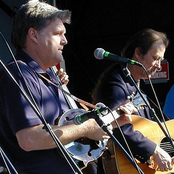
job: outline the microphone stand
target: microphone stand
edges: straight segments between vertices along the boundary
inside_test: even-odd
[[[18,173],[12,164],[9,159],[6,155],[2,148],[1,147],[0,145],[0,153],[5,164],[6,170],[7,168],[8,173],[17,174],[18,174]],[[11,173],[10,171],[11,168]]]
[[[96,116],[95,119],[99,126],[106,132],[107,132],[107,133],[113,141],[120,149],[131,163],[135,168],[138,172],[140,174],[144,174],[144,173],[141,169],[132,158],[127,152],[124,148],[115,137],[108,129],[107,126],[102,120],[98,114],[96,114],[97,118]]]
[[[55,142],[55,143],[62,153],[66,159],[68,163],[74,172],[76,174],[82,174],[81,170],[80,170],[75,162],[67,151],[62,144],[53,131],[51,127],[46,121],[43,116],[38,107],[33,104],[30,99],[25,92],[19,85],[12,75],[0,59],[0,64],[5,72],[10,78],[18,88],[25,98],[29,103],[37,114],[41,120],[43,122],[44,126],[43,128],[48,132],[49,132],[51,136]]]
[[[132,82],[139,93],[141,97],[149,109],[151,117],[153,118],[151,119],[155,119],[161,129],[166,137],[173,147],[174,147],[174,143],[171,138],[168,134],[166,130],[164,128],[161,122],[157,116],[153,108],[151,108],[151,107],[142,94],[140,90],[137,86],[135,82],[130,73],[130,72],[127,67],[123,67],[123,71],[126,77],[128,77],[131,82]],[[142,64],[141,67],[145,70],[144,66]]]

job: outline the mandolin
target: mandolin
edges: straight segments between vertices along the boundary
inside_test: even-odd
[[[102,141],[96,141],[85,138],[82,138],[65,145],[65,147],[75,160],[79,167],[82,169],[86,167],[88,163],[97,159],[101,156],[106,149],[108,139],[106,139]],[[75,123],[74,122],[74,118],[79,115],[84,115],[82,114],[89,112],[83,109],[72,109],[70,110],[69,110],[62,115],[59,120],[58,123],[59,126],[71,124]],[[120,112],[119,108],[116,109],[107,113],[100,113],[99,116],[102,121],[107,125],[111,123],[120,116]],[[145,104],[142,102],[141,97],[137,95],[131,95],[131,98],[129,95],[129,102],[123,105],[130,105],[130,104],[134,105],[135,108],[139,109],[143,107],[144,107]]]

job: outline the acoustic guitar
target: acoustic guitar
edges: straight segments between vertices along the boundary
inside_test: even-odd
[[[174,149],[170,143],[165,137],[164,134],[156,122],[146,119],[136,115],[132,115],[132,123],[134,126],[134,130],[137,130],[141,132],[144,136],[153,141],[157,144],[164,150],[169,153],[172,158],[174,155]],[[106,174],[137,174],[138,172],[118,147],[114,145],[114,144],[110,139],[108,142],[108,150],[110,151],[111,155],[108,159],[103,157],[102,157],[104,168]],[[154,170],[153,167],[153,162],[149,167],[146,163],[142,164],[137,159],[136,161],[138,165],[145,174],[170,174],[174,173],[174,168],[168,172],[166,171],[163,172]],[[173,138],[174,134],[173,136],[174,130],[173,132],[174,126],[174,120],[170,120],[166,122],[167,127],[170,133],[172,138]],[[163,125],[164,127],[164,123],[162,123]]]

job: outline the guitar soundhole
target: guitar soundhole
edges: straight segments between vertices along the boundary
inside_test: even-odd
[[[163,138],[160,144],[160,147],[165,151],[168,153],[169,153],[169,154],[172,158],[174,155],[174,148],[171,144],[167,139],[168,138]],[[172,140],[173,142],[173,139]]]

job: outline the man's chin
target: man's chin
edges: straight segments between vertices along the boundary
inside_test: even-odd
[[[63,55],[60,59],[59,57],[56,61],[57,63],[58,64],[64,61]]]
[[[157,70],[149,70],[148,72],[150,78],[153,74],[155,74]]]

